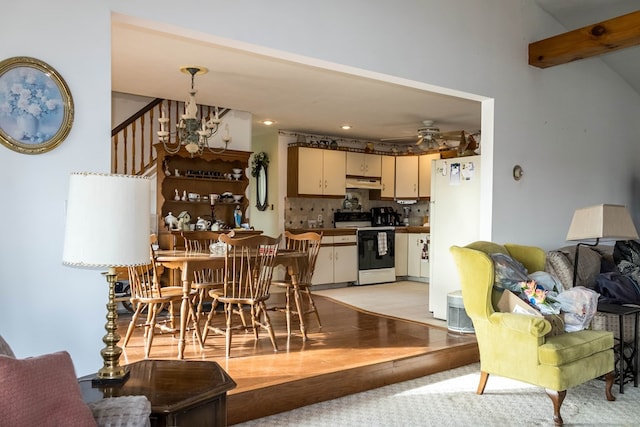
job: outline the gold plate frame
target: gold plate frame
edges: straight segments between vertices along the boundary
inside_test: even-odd
[[[57,71],[43,61],[29,57],[11,57],[0,62],[0,143],[14,151],[25,154],[39,154],[47,152],[58,146],[70,132],[74,115],[74,104],[69,88],[64,80]]]

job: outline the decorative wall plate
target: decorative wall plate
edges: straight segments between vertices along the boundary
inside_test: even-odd
[[[42,61],[28,57],[13,57],[0,62],[0,143],[17,152],[25,154],[39,154],[52,150],[64,140],[70,131],[72,125],[74,113],[73,99],[66,83],[56,70]]]

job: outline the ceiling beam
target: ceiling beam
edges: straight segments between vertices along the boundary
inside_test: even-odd
[[[637,11],[555,36],[529,44],[529,65],[541,68],[546,68],[615,51],[640,44],[640,11]]]

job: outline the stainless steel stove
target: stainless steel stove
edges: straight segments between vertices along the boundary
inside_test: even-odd
[[[358,276],[357,285],[363,285],[379,283],[392,282],[396,280],[395,269],[395,228],[391,226],[383,226],[373,227],[371,222],[372,216],[370,212],[347,212],[341,211],[334,213],[334,227],[339,228],[355,228],[357,237],[358,265]]]

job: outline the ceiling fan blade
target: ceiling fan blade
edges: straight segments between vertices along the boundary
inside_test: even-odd
[[[413,136],[405,136],[403,137],[399,137],[381,138],[380,141],[383,142],[411,142],[415,141],[415,137]]]
[[[415,145],[419,146],[420,145],[424,142],[424,136],[420,136],[415,144]]]
[[[441,132],[439,136],[441,140],[442,139],[454,141],[460,141],[461,139],[461,132],[463,131],[448,131],[446,132]]]

